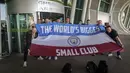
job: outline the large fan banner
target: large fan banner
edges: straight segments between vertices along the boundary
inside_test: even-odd
[[[94,54],[108,52],[115,52],[120,51],[124,48],[122,48],[118,45],[105,33],[105,29],[104,26],[99,26],[92,24],[88,25],[84,25],[68,24],[36,24],[36,28],[38,33],[38,37],[32,40],[32,43],[30,49],[30,54],[33,56],[81,56]]]

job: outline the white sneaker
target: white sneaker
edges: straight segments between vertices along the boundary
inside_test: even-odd
[[[51,57],[47,58],[50,60],[51,60]]]
[[[46,56],[45,59],[48,59],[48,56]]]
[[[59,58],[56,56],[53,58],[56,60]]]
[[[27,67],[27,62],[25,61],[23,65],[23,67]]]
[[[107,55],[109,56],[107,57],[110,57],[114,55],[111,53]]]
[[[44,59],[40,56],[39,55],[38,60],[42,60]]]
[[[117,58],[120,60],[122,60],[122,58],[120,54]]]

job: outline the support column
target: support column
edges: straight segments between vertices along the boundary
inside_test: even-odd
[[[109,14],[110,13],[111,15],[114,5],[114,1],[116,0],[112,0],[110,10]]]
[[[19,52],[20,54],[21,52],[21,42],[20,33],[20,29],[19,18],[19,14],[16,15],[17,20],[17,24],[18,34],[18,44],[19,48],[18,46]]]
[[[98,19],[99,12],[101,1],[102,0],[99,0],[98,5],[96,17],[98,21]]]
[[[109,11],[110,15],[110,19],[109,17],[110,20],[109,21],[112,25],[113,20],[112,15],[113,17],[113,9],[115,0],[112,0],[111,6],[110,9],[110,13]]]
[[[0,59],[2,59],[2,46],[1,33],[1,24],[0,26]],[[0,5],[0,25],[1,23],[1,3]]]
[[[87,12],[85,22],[87,22],[88,25],[89,23],[88,19],[89,21],[90,19],[90,13],[92,0],[89,0],[88,3],[87,11],[85,12]]]
[[[73,3],[71,11],[70,21],[73,25],[75,14],[76,6],[77,0],[73,0]]]
[[[84,0],[84,2],[82,14],[81,19],[83,24],[84,22],[85,24],[85,20],[87,8],[88,4],[88,0]]]
[[[87,13],[88,17],[87,15],[88,19],[90,20],[90,12],[92,0],[89,0],[88,12],[88,15]]]
[[[9,18],[7,8],[7,3],[5,3],[6,13],[6,18],[7,26],[7,30],[8,42],[9,53],[10,55],[12,51],[11,46],[11,34],[10,27],[11,27],[9,22]]]

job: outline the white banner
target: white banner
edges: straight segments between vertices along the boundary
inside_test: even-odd
[[[53,23],[51,24],[36,24],[37,31],[39,35],[38,37],[32,40],[31,48],[30,53],[33,56],[79,56],[92,54],[96,53],[113,52],[121,51],[123,48],[118,45],[109,37],[108,36],[105,32],[105,30],[104,26],[89,25],[80,25],[64,24],[57,24]]]

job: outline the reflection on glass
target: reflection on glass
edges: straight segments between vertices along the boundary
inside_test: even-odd
[[[18,52],[18,36],[17,31],[18,33],[17,26],[17,21],[16,14],[12,14],[11,16],[10,14],[10,18],[11,32],[11,44],[12,52]]]
[[[23,49],[24,49],[26,44],[25,44],[24,40],[25,40],[26,33],[28,30],[28,26],[33,25],[31,24],[35,22],[33,22],[33,18],[32,14],[19,14],[19,19],[20,31],[21,45],[21,49],[23,53]]]
[[[1,21],[1,33],[2,45],[2,56],[4,56],[8,54],[9,53],[8,42],[7,27],[6,21]]]
[[[26,15],[22,14],[24,15],[20,14],[19,16],[20,24],[20,28],[27,28],[26,21]]]

